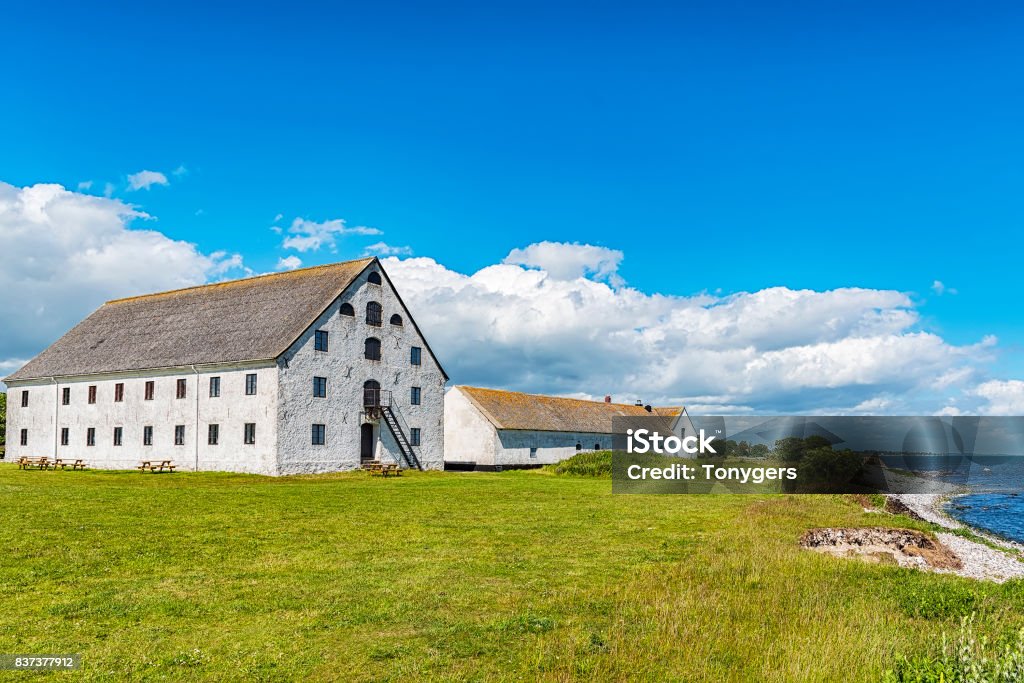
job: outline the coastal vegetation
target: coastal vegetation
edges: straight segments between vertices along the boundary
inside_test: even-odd
[[[990,643],[977,656],[999,658],[1024,625],[1024,586],[1019,580],[998,584],[838,558],[802,550],[798,541],[810,528],[888,526],[931,532],[932,525],[900,516],[865,512],[863,500],[848,496],[674,495],[611,495],[609,479],[536,471],[492,473],[412,473],[384,480],[361,472],[280,478],[218,473],[143,475],[136,472],[25,471],[0,463],[0,587],[6,600],[0,615],[0,639],[8,652],[82,654],[82,680],[562,680],[853,681],[910,680],[932,663],[943,667],[942,642],[956,637],[966,616],[975,642]],[[568,467],[600,470],[604,455],[586,454]]]

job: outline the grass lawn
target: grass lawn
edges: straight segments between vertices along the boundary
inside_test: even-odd
[[[897,655],[927,652],[967,614],[976,613],[978,628],[995,639],[1024,624],[1024,587],[1018,582],[1001,586],[824,556],[798,549],[800,533],[815,526],[884,524],[927,529],[927,524],[864,512],[853,500],[836,496],[612,496],[608,479],[556,476],[543,472],[421,473],[385,480],[358,473],[277,479],[229,474],[22,471],[0,464],[0,653],[82,653],[83,669],[72,677],[89,680],[405,680],[413,678],[465,680],[878,680]],[[10,679],[24,680],[33,674],[5,672]]]

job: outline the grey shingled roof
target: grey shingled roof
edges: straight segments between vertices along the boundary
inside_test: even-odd
[[[612,417],[648,417],[654,415],[665,417],[674,417],[682,412],[682,407],[655,407],[650,414],[641,406],[593,401],[466,386],[458,386],[460,390],[474,403],[494,426],[499,429],[597,433],[612,433]]]
[[[282,354],[375,258],[369,258],[219,283],[109,301],[6,380],[17,380],[229,362],[273,359]]]

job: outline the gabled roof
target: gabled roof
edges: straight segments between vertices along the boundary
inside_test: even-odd
[[[680,407],[656,407],[649,413],[641,406],[593,401],[465,386],[456,386],[497,429],[599,433],[612,433],[612,417],[641,417],[655,415],[673,418],[684,410]]]
[[[109,301],[6,380],[17,380],[218,363],[275,359],[287,350],[375,258],[363,259]]]

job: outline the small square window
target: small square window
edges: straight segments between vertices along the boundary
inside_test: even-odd
[[[177,379],[176,386],[176,399],[182,399],[186,398],[187,388],[187,383],[186,379]]]
[[[413,446],[420,446],[421,440],[421,428],[411,428],[410,443]]]
[[[143,446],[153,446],[153,426],[144,426],[143,431]]]
[[[153,400],[155,391],[155,381],[146,381],[145,383],[144,400]]]
[[[421,405],[421,387],[411,387],[411,405]]]
[[[325,352],[328,351],[329,343],[329,332],[322,330],[315,331],[314,348],[317,351],[321,351]]]
[[[88,388],[88,404],[95,404],[97,399],[97,385],[90,385]]]
[[[256,438],[256,423],[244,423],[244,444],[249,445],[254,445]]]
[[[114,390],[114,402],[123,402],[124,398],[124,383],[116,383]]]
[[[185,425],[176,425],[174,435],[174,442],[176,446],[183,446],[185,443]]]
[[[218,445],[219,439],[219,424],[210,424],[208,427],[208,445]]]
[[[325,445],[326,439],[326,426],[323,424],[312,424],[312,445]]]
[[[257,391],[257,377],[256,373],[246,374],[245,385],[245,395],[256,395]]]
[[[29,403],[29,390],[22,390],[21,395],[21,407],[28,407]]]
[[[123,427],[115,427],[113,435],[113,446],[121,446],[123,439]]]
[[[65,386],[62,390],[62,405],[70,405],[70,388]]]
[[[532,458],[537,458],[537,453],[538,449],[536,447],[532,447],[530,448],[529,457]]]
[[[327,378],[323,377],[313,377],[313,396],[319,398],[326,398],[327,394]]]
[[[20,430],[20,446],[28,446],[28,430],[24,428]]]
[[[70,432],[69,428],[65,427],[61,429],[61,434],[60,441],[62,446],[68,446],[70,438]]]
[[[91,428],[87,428],[87,433],[86,446],[91,447],[95,446],[95,428],[89,427]]]
[[[220,382],[221,378],[218,376],[214,376],[209,378],[209,397],[215,398],[220,396]]]
[[[411,346],[410,360],[411,364],[417,366],[421,365],[422,351],[422,347]]]

